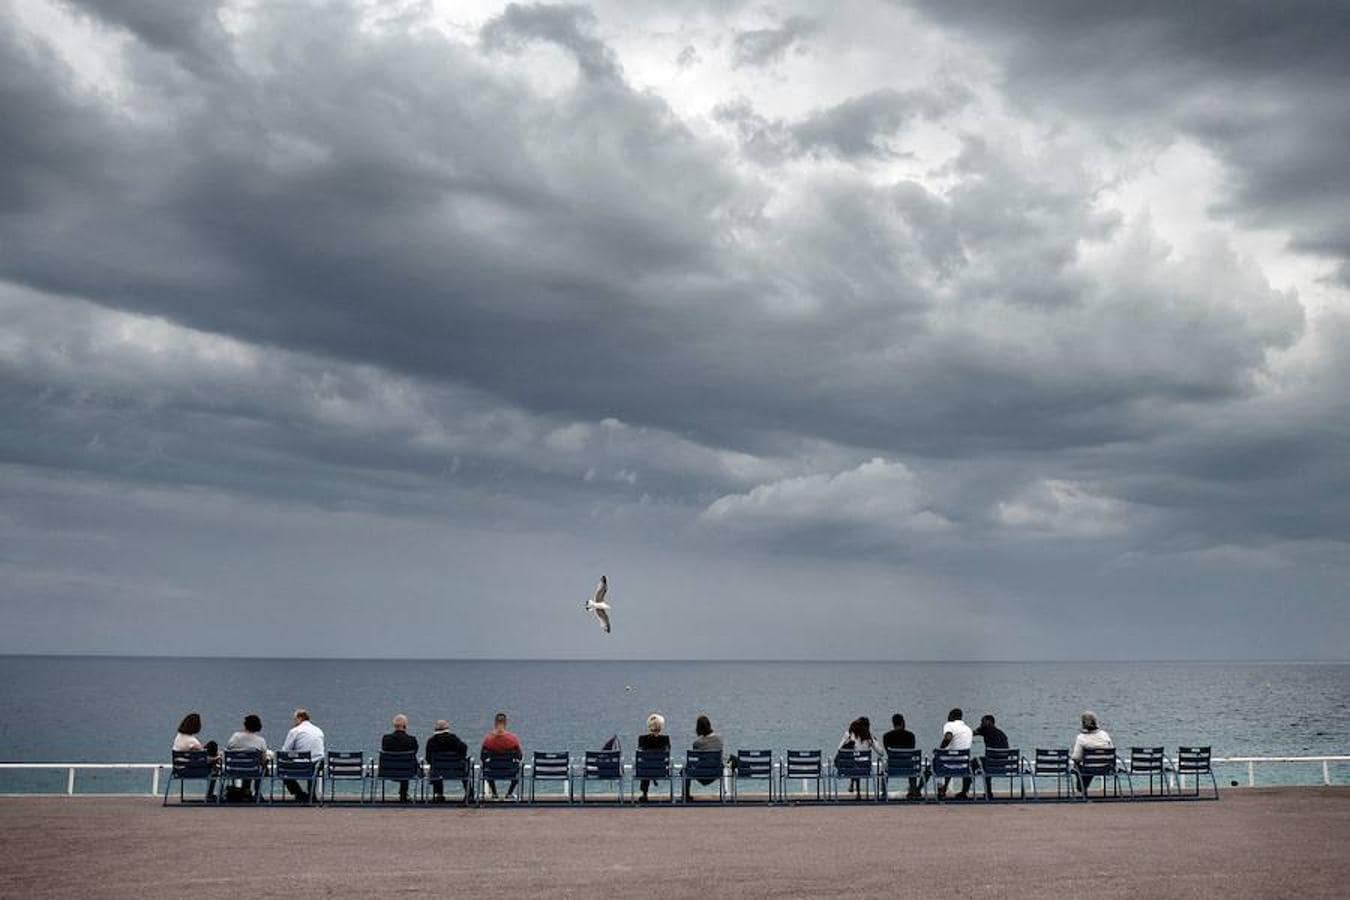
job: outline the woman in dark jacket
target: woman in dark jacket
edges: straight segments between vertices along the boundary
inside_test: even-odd
[[[652,713],[647,720],[648,732],[638,737],[638,748],[642,750],[663,750],[669,753],[671,746],[669,736],[664,733],[665,718],[658,713]],[[644,779],[640,781],[641,796],[639,801],[647,803],[650,780]]]

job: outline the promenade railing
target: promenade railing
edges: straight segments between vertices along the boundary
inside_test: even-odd
[[[0,762],[0,796],[82,796],[131,795],[160,796],[169,766],[167,761],[162,763],[140,762],[93,763],[87,762]],[[1350,784],[1350,755],[1311,755],[1306,756],[1238,756],[1216,757],[1212,759],[1215,770],[1223,776],[1222,785],[1231,787],[1233,770],[1245,768],[1247,787],[1259,786],[1259,769],[1300,767],[1305,771],[1320,772],[1320,784]],[[81,792],[76,787],[100,775],[109,775],[123,772],[127,777],[118,780],[119,785],[132,780],[142,781],[146,790],[128,789]],[[10,790],[11,776],[27,774],[30,782],[42,776],[64,775],[64,790]],[[1279,780],[1277,784],[1314,784],[1318,782]],[[631,778],[631,764],[625,763],[625,776]],[[530,767],[527,762],[525,775],[528,779]],[[775,759],[775,772],[780,761]]]

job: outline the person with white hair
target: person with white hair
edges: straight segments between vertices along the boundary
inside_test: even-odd
[[[380,749],[385,752],[416,753],[419,748],[419,743],[417,738],[407,732],[408,722],[407,716],[403,714],[396,714],[392,720],[392,732],[383,736]],[[409,782],[405,780],[399,782],[399,801],[405,803],[410,802],[408,787]]]
[[[1113,749],[1114,745],[1112,739],[1108,733],[1100,727],[1096,713],[1089,710],[1082,713],[1080,719],[1081,728],[1080,733],[1076,735],[1074,743],[1070,753],[1070,759],[1077,765],[1083,758],[1085,749]],[[1094,776],[1086,775],[1081,777],[1082,788],[1085,794]]]
[[[647,718],[647,732],[638,738],[638,748],[642,750],[663,750],[669,753],[671,746],[670,737],[664,733],[665,719],[661,714],[654,712]],[[641,796],[639,801],[644,802],[648,801],[649,780],[644,779],[640,781]]]

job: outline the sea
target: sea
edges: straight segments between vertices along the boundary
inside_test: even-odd
[[[877,734],[887,729],[892,713],[902,713],[923,747],[937,746],[949,708],[960,707],[972,727],[988,713],[1028,756],[1037,747],[1069,747],[1084,709],[1094,710],[1119,747],[1209,745],[1217,756],[1350,755],[1350,663],[1206,662],[583,661],[161,658],[82,656],[0,656],[0,762],[164,762],[183,714],[196,710],[205,721],[201,738],[225,742],[248,712],[260,715],[269,744],[280,745],[296,707],[306,707],[332,750],[373,750],[397,712],[409,716],[411,732],[424,739],[441,717],[471,745],[489,730],[495,713],[505,711],[527,750],[593,750],[614,734],[630,754],[650,712],[662,713],[676,750],[692,740],[696,717],[707,714],[729,749],[834,749],[852,719],[868,715]],[[0,770],[0,792],[64,791],[66,773]],[[79,792],[148,791],[145,773],[80,773]],[[1320,783],[1324,775],[1320,764],[1260,766],[1258,784]],[[1221,768],[1224,783],[1247,780],[1246,764]],[[1350,765],[1333,764],[1329,771],[1336,784],[1350,782]]]

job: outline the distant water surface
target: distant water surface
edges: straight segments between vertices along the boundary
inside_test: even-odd
[[[190,709],[202,713],[205,739],[226,740],[246,712],[260,714],[269,743],[280,744],[295,706],[308,707],[332,749],[371,749],[397,711],[409,715],[413,732],[424,739],[436,718],[445,718],[471,744],[489,729],[494,711],[506,710],[528,749],[591,749],[616,732],[631,751],[650,711],[663,712],[676,747],[688,746],[696,716],[707,713],[730,748],[833,748],[850,719],[865,714],[883,732],[893,712],[902,712],[925,748],[937,745],[948,708],[962,706],[971,725],[988,712],[1023,750],[1070,744],[1082,709],[1094,709],[1118,744],[1212,744],[1216,755],[1326,755],[1350,753],[1350,664],[1242,663],[1114,663],[537,661],[200,659],[0,656],[0,761],[158,761],[166,758],[177,722]],[[1261,770],[1262,782],[1320,780],[1321,771]]]

